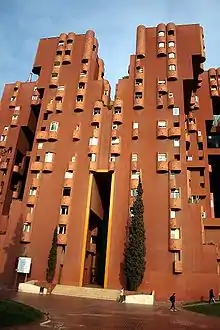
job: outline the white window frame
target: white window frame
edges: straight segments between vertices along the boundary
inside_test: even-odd
[[[98,138],[96,137],[91,137],[89,140],[89,145],[92,146],[97,146],[98,144]]]
[[[165,36],[165,32],[163,31],[158,31],[158,37],[164,37]]]
[[[159,42],[158,44],[158,48],[165,48],[165,43],[163,42]]]
[[[50,131],[54,131],[57,132],[58,131],[59,123],[59,122],[54,121],[50,123],[50,128],[49,129]]]
[[[173,41],[169,41],[168,43],[168,47],[175,47],[175,42]]]
[[[94,109],[93,110],[93,115],[100,115],[101,112],[100,109],[96,108]]]
[[[3,134],[0,136],[0,141],[2,141],[2,142],[7,140],[7,135]]]
[[[112,123],[112,129],[114,130],[118,129],[118,124],[114,123]]]
[[[138,129],[139,127],[139,123],[135,122],[133,122],[133,129]]]
[[[43,147],[44,143],[42,142],[37,144],[37,149],[39,150],[43,149]]]
[[[118,137],[112,137],[111,140],[111,145],[118,145],[120,142],[120,138]]]
[[[193,161],[193,156],[187,156],[187,161]]]
[[[36,196],[37,188],[35,187],[30,187],[29,194],[31,196]]]
[[[157,123],[158,127],[161,128],[166,128],[167,126],[167,122],[162,120],[159,120]]]
[[[178,228],[174,228],[176,229],[170,229],[170,238],[173,240],[179,240],[180,238],[180,229]]]
[[[110,162],[116,162],[116,156],[114,155],[110,155]]]
[[[170,219],[175,219],[176,218],[176,214],[175,210],[170,210]]]
[[[60,215],[68,215],[69,211],[69,206],[65,205],[61,205],[60,208]],[[65,210],[63,214],[62,211],[62,210]]]
[[[134,153],[132,153],[132,161],[135,162],[138,160],[138,154]]]
[[[175,116],[179,116],[180,115],[180,111],[179,107],[176,107],[172,108],[173,115]]]
[[[174,138],[173,142],[173,146],[176,147],[180,147],[180,139],[178,138]]]
[[[45,155],[45,162],[48,163],[52,163],[53,162],[54,154],[53,152],[46,152]]]
[[[65,172],[64,178],[67,179],[72,179],[73,177],[73,171],[68,170],[68,171]]]
[[[170,64],[168,68],[169,71],[176,71],[176,65],[174,64]]]
[[[158,162],[162,162],[167,161],[167,153],[159,153],[158,152],[157,157]]]
[[[169,54],[168,52],[168,58],[174,59],[175,57],[175,53],[174,52],[170,52]]]
[[[60,40],[58,43],[59,46],[63,46],[64,45],[64,41]]]
[[[92,153],[90,157],[90,159],[92,162],[96,162],[97,157],[96,154]]]

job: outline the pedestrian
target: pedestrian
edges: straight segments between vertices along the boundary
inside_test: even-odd
[[[125,297],[124,288],[123,288],[120,290],[119,303],[123,303],[125,301]]]
[[[215,300],[214,291],[215,290],[211,289],[209,291],[209,304],[214,303],[215,303]]]
[[[170,306],[170,311],[176,311],[175,303],[176,299],[176,294],[174,293],[170,296],[171,308]]]

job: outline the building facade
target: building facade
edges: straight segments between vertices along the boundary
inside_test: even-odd
[[[220,191],[218,184],[220,177],[220,69],[210,69],[204,72],[205,52],[203,29],[198,25],[180,25],[170,24],[160,24],[155,28],[146,28],[142,25],[137,28],[136,55],[131,55],[127,76],[119,80],[115,90],[114,101],[110,97],[110,85],[104,77],[104,63],[98,56],[98,43],[93,31],[87,31],[85,35],[63,34],[55,38],[41,39],[32,71],[39,78],[34,82],[6,84],[1,102],[0,123],[1,172],[0,267],[0,282],[13,286],[17,259],[21,256],[31,257],[32,265],[28,279],[45,280],[48,257],[54,230],[57,230],[57,261],[55,282],[64,285],[96,285],[107,288],[118,288],[125,285],[123,270],[123,255],[129,218],[132,218],[132,208],[140,176],[143,184],[145,213],[144,217],[146,233],[146,271],[140,290],[145,291],[155,290],[157,299],[165,300],[171,292],[176,292],[179,299],[188,300],[205,296],[210,288],[219,293],[220,275]],[[20,275],[18,281],[24,281]]]

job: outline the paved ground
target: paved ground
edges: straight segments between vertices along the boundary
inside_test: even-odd
[[[9,329],[31,330],[46,329],[71,330],[79,329],[104,330],[123,330],[121,329],[130,330],[178,330],[191,329],[196,330],[200,329],[215,330],[220,330],[220,319],[208,317],[201,315],[181,310],[171,313],[166,306],[162,306],[150,307],[133,305],[119,304],[115,302],[58,296],[43,296],[23,294],[18,294],[14,299],[50,313],[52,318],[51,322],[44,325],[37,324]]]

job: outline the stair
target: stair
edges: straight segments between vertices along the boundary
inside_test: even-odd
[[[53,289],[52,294],[59,295],[71,296],[83,298],[97,299],[108,300],[112,300],[116,301],[117,297],[119,296],[120,290],[115,290],[99,288],[89,287],[67,286],[69,285],[55,285],[57,286]]]

